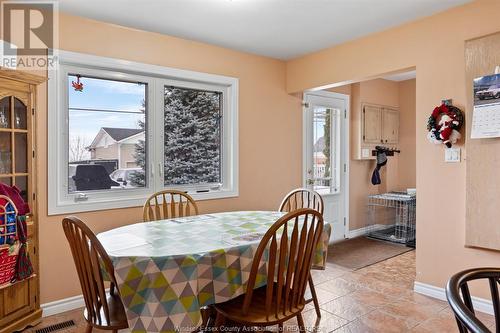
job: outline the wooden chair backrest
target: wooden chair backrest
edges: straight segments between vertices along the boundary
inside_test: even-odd
[[[198,209],[196,203],[193,198],[184,192],[175,190],[164,190],[154,194],[148,198],[144,205],[143,212],[143,221],[152,221],[187,216],[198,215]]]
[[[448,302],[454,313],[460,333],[475,332],[480,332],[484,333],[491,332],[490,328],[477,317],[475,311],[469,287],[469,282],[474,281],[474,283],[479,284],[479,280],[488,281],[495,320],[495,329],[492,331],[500,332],[500,297],[499,293],[500,275],[500,268],[494,267],[487,267],[485,268],[474,268],[462,271],[452,276],[448,282],[446,288],[446,295]]]
[[[312,263],[316,248],[323,231],[323,218],[321,214],[313,209],[303,208],[289,213],[278,219],[263,237],[256,251],[253,261],[248,282],[242,310],[243,315],[247,315],[251,302],[259,268],[263,255],[268,252],[265,311],[267,320],[271,316],[278,316],[278,312],[292,311],[305,303],[304,296]],[[291,229],[291,235],[288,234]]]
[[[103,276],[101,268],[104,268],[112,284],[111,288],[117,285],[114,274],[114,269],[111,261],[101,244],[92,231],[79,218],[70,216],[63,219],[62,223],[64,231],[69,243],[81,286],[88,315],[88,321],[98,324],[110,323],[110,312],[107,300]],[[104,314],[105,320],[101,316],[101,309]]]
[[[288,193],[282,202],[280,206],[279,211],[284,212],[290,212],[297,209],[304,208],[309,208],[313,209],[317,211],[322,215],[324,211],[324,205],[323,200],[320,194],[315,191],[309,189],[303,188],[298,188]]]

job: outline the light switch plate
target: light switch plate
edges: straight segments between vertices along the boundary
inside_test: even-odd
[[[362,148],[361,151],[362,158],[369,158],[370,156],[370,150],[367,148]]]
[[[461,149],[459,148],[455,148],[451,147],[453,148],[446,148],[445,151],[445,162],[452,163],[459,163],[461,160]]]

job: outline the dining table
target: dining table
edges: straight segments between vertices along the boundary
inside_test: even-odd
[[[131,332],[193,332],[201,323],[201,308],[209,305],[226,301],[245,293],[255,252],[264,234],[285,213],[274,211],[233,211],[192,216],[132,224],[100,233],[97,236],[113,263],[117,285],[125,310],[129,326]],[[324,269],[331,230],[330,225],[325,222],[323,232],[314,255],[313,269]],[[256,287],[265,286],[267,269],[266,262],[268,256],[263,256],[260,265]]]

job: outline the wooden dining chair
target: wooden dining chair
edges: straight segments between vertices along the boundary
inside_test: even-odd
[[[500,274],[500,268],[491,268],[475,268],[462,271],[457,273],[451,277],[446,286],[446,296],[449,304],[454,313],[458,327],[458,331],[461,333],[473,332],[474,333],[481,333],[500,332],[500,298],[499,294]],[[468,283],[474,281],[473,284],[479,284],[480,280],[488,283],[495,319],[495,328],[490,328],[483,322],[476,315]]]
[[[284,212],[290,212],[300,208],[310,208],[315,210],[322,215],[324,211],[324,205],[323,200],[320,194],[315,191],[304,188],[298,188],[288,193],[282,202],[280,206],[279,211]],[[312,301],[314,304],[315,310],[318,317],[321,317],[320,307],[313,281],[312,276],[309,276],[308,280],[309,286],[311,293],[311,299],[307,299],[307,303]]]
[[[86,333],[92,332],[93,328],[115,332],[119,330],[128,328],[128,324],[124,307],[119,294],[116,288],[116,282],[113,265],[110,259],[99,241],[94,234],[81,220],[74,216],[70,216],[63,219],[62,223],[65,234],[69,243],[81,286],[85,304],[84,316],[87,323]],[[106,293],[102,268],[110,281],[110,288],[109,295]]]
[[[284,322],[296,316],[301,331],[305,330],[302,312],[306,303],[304,296],[315,250],[323,232],[323,218],[320,213],[312,209],[305,208],[296,210],[285,215],[276,221],[263,237],[255,253],[253,260],[245,294],[224,303],[214,305],[216,313],[215,327],[220,329],[227,320],[239,326],[250,327],[263,327],[277,324],[282,332]],[[255,289],[258,276],[262,277],[260,268],[263,257],[267,258],[267,274],[265,286]]]
[[[184,192],[176,190],[164,190],[151,195],[146,201],[143,208],[143,221],[152,221],[187,216],[198,215],[198,208],[195,201],[191,196]]]

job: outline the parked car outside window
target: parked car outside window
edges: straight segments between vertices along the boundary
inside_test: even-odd
[[[69,192],[79,191],[96,190],[109,189],[113,187],[120,186],[120,184],[112,180],[108,174],[105,167],[103,165],[95,164],[79,164],[75,165],[69,165],[68,174],[68,186]]]
[[[140,187],[140,184],[136,184],[134,181],[134,176],[145,174],[142,168],[125,168],[123,169],[118,169],[111,173],[110,175],[111,179],[118,183],[121,188],[133,188]]]

